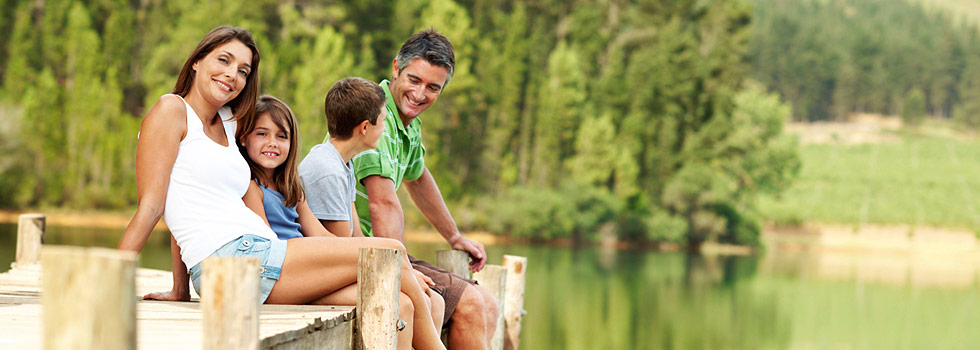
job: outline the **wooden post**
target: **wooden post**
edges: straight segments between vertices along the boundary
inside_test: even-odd
[[[506,332],[504,344],[504,349],[511,350],[518,350],[520,342],[521,324],[524,311],[523,307],[525,287],[525,277],[527,258],[518,256],[504,255],[503,260],[504,267],[507,269],[505,303],[503,309]]]
[[[209,257],[202,262],[201,293],[201,305],[203,324],[203,349],[257,349],[259,342],[259,294],[260,262],[259,258],[231,257]]]
[[[43,328],[41,341],[45,350],[136,349],[136,306],[135,279],[136,253],[99,248],[63,247],[45,247],[41,254],[42,276],[42,309]]]
[[[356,321],[357,331],[355,341],[355,349],[370,350],[391,350],[396,349],[398,336],[397,325],[399,309],[401,268],[401,251],[393,249],[371,248],[361,248],[358,257],[358,295],[356,309]],[[412,317],[411,314],[403,317]]]
[[[46,219],[45,215],[41,214],[23,214],[19,216],[15,266],[23,266],[37,264],[40,260],[40,253],[45,229]]]
[[[486,265],[482,270],[474,273],[474,279],[490,293],[497,300],[498,310],[499,310],[496,325],[495,332],[491,340],[489,350],[504,350],[504,344],[505,327],[504,316],[504,312],[507,268],[497,265]]]
[[[470,277],[469,264],[470,258],[467,252],[459,250],[443,250],[436,252],[435,265],[450,272],[455,274],[460,277],[469,279]]]

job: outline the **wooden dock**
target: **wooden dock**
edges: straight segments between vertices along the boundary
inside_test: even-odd
[[[351,349],[354,313],[354,306],[323,306],[261,305],[259,327],[260,349],[279,349],[310,348],[325,349]],[[42,332],[41,275],[40,264],[12,269],[0,275],[0,349],[42,349]],[[201,305],[195,295],[194,302],[137,301],[137,344],[140,349],[203,349]],[[138,268],[136,279],[136,294],[134,298],[149,292],[169,290],[172,284],[171,272]]]
[[[172,272],[135,268],[135,254],[100,248],[44,248],[43,260],[41,247],[46,217],[38,214],[21,215],[18,231],[17,260],[8,271],[0,273],[0,349],[201,349],[205,348],[366,350],[375,349],[394,349],[394,343],[381,338],[395,337],[395,318],[382,319],[398,307],[398,299],[360,295],[357,304],[367,311],[358,316],[354,306],[258,305],[257,296],[251,289],[258,289],[257,273],[248,272],[249,264],[258,267],[258,262],[232,258],[219,258],[212,262],[227,266],[211,268],[204,273],[214,273],[214,283],[201,287],[216,298],[201,300],[193,289],[191,302],[141,301],[141,296],[148,293],[169,290],[172,285]],[[487,265],[486,277],[476,276],[497,297],[502,312],[491,349],[518,349],[523,306],[525,257],[504,256],[505,267]],[[359,273],[374,274],[398,273],[399,268],[382,268],[398,264],[400,251],[362,248]],[[387,282],[360,281],[366,292],[387,289],[392,277],[379,279]],[[465,252],[446,252],[467,274]]]

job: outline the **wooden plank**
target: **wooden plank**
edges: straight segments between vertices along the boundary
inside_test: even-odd
[[[358,257],[357,335],[355,339],[355,348],[369,350],[379,349],[388,350],[396,349],[398,334],[396,327],[399,309],[401,268],[401,252],[395,249],[361,248]]]
[[[202,292],[201,305],[203,315],[204,349],[257,349],[259,342],[259,297],[260,259],[252,257],[208,257],[202,263],[201,288]]]
[[[21,266],[36,264],[40,261],[40,252],[45,229],[46,217],[42,214],[23,214],[19,216],[18,225],[18,235],[15,264]]]
[[[503,260],[503,264],[507,271],[505,301],[503,309],[503,313],[505,318],[505,334],[504,349],[511,350],[515,350],[519,349],[522,318],[524,313],[523,304],[524,299],[527,258],[523,257],[508,255],[504,255]]]
[[[275,305],[262,305],[260,313],[260,327],[261,349],[314,349],[326,338],[333,342],[340,336],[339,344],[343,344],[346,336],[348,346],[334,349],[350,349],[350,335],[354,317],[353,306]],[[23,267],[0,274],[0,349],[42,350],[42,311],[40,287],[41,264]],[[137,348],[145,350],[166,349],[202,349],[203,341],[201,303],[189,302],[140,301],[136,303]],[[136,273],[137,285],[161,286],[170,287],[171,276],[169,272],[156,270],[139,269]],[[146,292],[163,290],[157,287],[137,292],[131,296],[134,300]]]
[[[490,342],[490,350],[504,350],[505,325],[503,307],[505,304],[505,299],[507,268],[497,265],[486,265],[482,270],[474,273],[474,278],[482,286],[496,299],[499,310],[496,325],[495,332]]]
[[[469,254],[464,251],[458,250],[442,250],[436,252],[436,256],[434,265],[438,267],[442,268],[463,278],[470,279],[469,260]]]
[[[136,344],[135,272],[136,253],[102,248],[62,247],[52,246],[43,248],[42,257],[43,272],[42,285],[45,292],[42,296],[43,314],[43,346],[45,350],[66,349],[78,350],[99,349],[134,349]]]

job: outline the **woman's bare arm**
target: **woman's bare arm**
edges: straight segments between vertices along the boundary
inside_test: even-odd
[[[118,249],[139,252],[145,244],[152,230],[163,214],[170,176],[178,152],[179,144],[186,134],[186,110],[182,100],[177,95],[163,95],[143,118],[137,145],[136,168],[137,194],[138,209],[121,238]]]

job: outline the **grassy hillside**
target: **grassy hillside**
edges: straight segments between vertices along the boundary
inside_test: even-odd
[[[827,140],[804,143],[801,148],[803,167],[799,180],[780,198],[767,198],[761,201],[760,208],[766,217],[778,223],[795,223],[810,222],[860,224],[910,224],[914,226],[935,226],[980,229],[980,139],[952,136],[951,126],[932,124],[919,131],[908,131],[900,129],[881,129],[876,137],[858,138],[854,144],[835,134]],[[814,130],[802,130],[801,137],[810,137]]]
[[[947,11],[955,16],[968,20],[975,24],[980,24],[980,1],[976,0],[919,0],[931,7],[934,8]]]

